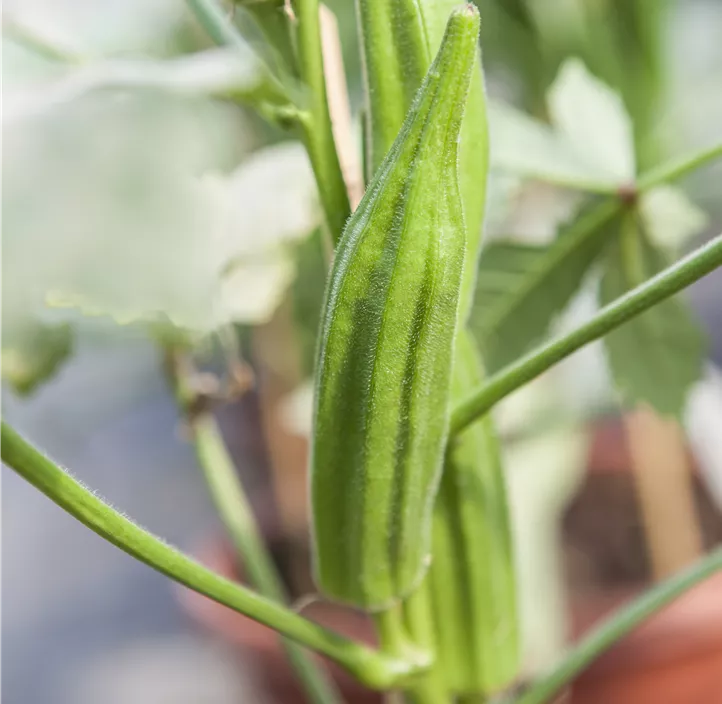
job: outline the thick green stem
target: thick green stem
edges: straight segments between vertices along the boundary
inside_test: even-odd
[[[298,62],[300,75],[309,92],[310,109],[308,114],[302,117],[301,123],[306,147],[314,171],[327,224],[334,243],[338,242],[350,212],[349,200],[334,140],[327,98],[321,39],[321,31],[318,0],[294,0],[293,4],[297,23]]]
[[[414,643],[430,653],[435,653],[434,664],[420,680],[420,684],[413,690],[407,694],[407,699],[414,704],[440,704],[450,702],[450,695],[440,675],[438,656],[436,644],[432,597],[429,582],[428,574],[421,584],[407,599],[404,604],[404,616],[407,629],[410,636]]]
[[[408,610],[405,612],[401,604],[397,604],[374,615],[374,621],[382,650],[390,656],[405,659],[412,659],[417,657],[426,658],[426,647],[429,642],[414,641],[414,634],[408,628]],[[434,675],[432,668],[425,672],[423,676],[419,676],[404,689],[404,700],[412,704],[449,704],[449,698]],[[424,650],[416,650],[419,645]]]
[[[294,5],[298,27],[299,72],[309,91],[309,110],[294,110],[294,118],[298,121],[315,176],[327,224],[335,242],[339,238],[350,212],[349,201],[334,143],[328,108],[321,49],[319,10],[318,0],[298,0]],[[247,48],[245,41],[216,0],[186,0],[189,7],[212,40],[218,45]]]
[[[174,580],[271,628],[283,635],[336,661],[363,683],[372,688],[384,690],[399,686],[425,669],[426,663],[410,662],[388,656],[337,634],[300,616],[292,611],[214,573],[138,526],[108,505],[26,441],[2,420],[1,445],[3,462],[32,484],[64,510],[102,537],[135,558]]]
[[[458,404],[452,413],[451,433],[458,433],[487,412],[502,399],[573,353],[695,282],[722,264],[722,234],[702,247],[599,311],[594,317],[570,333],[539,347],[497,373],[479,388]]]
[[[718,548],[689,569],[654,587],[627,606],[622,608],[580,642],[553,671],[537,682],[517,700],[515,704],[543,704],[552,702],[555,695],[559,692],[591,663],[613,645],[655,613],[666,606],[685,592],[713,574],[722,570],[722,549]]]

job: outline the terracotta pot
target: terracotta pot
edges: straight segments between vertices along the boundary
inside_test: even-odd
[[[588,668],[574,684],[572,701],[576,704],[706,704],[722,703],[722,574],[714,576],[679,598],[618,643]],[[577,595],[574,606],[575,630],[580,634],[635,594],[627,592]]]
[[[614,646],[586,670],[575,682],[571,702],[579,704],[722,704],[722,575],[716,575],[681,597]],[[594,429],[588,462],[589,479],[567,516],[565,543],[571,545],[576,568],[571,585],[571,607],[574,635],[578,637],[629,599],[643,592],[649,579],[649,568],[644,536],[631,476],[631,461],[622,424],[618,418],[598,424]],[[722,520],[696,475],[695,492],[697,508],[707,548],[719,542]]]
[[[181,605],[194,621],[205,630],[237,648],[244,661],[250,664],[270,699],[281,704],[301,704],[307,701],[300,689],[296,676],[289,666],[281,647],[278,637],[274,631],[197,593],[180,587],[178,592]],[[304,616],[355,639],[372,643],[372,630],[369,621],[361,614],[329,604],[316,602],[303,609]],[[205,543],[194,553],[203,564],[228,578],[237,580],[238,576],[232,553],[222,540],[214,539]],[[330,662],[324,661],[339,688],[344,700],[349,704],[381,704],[382,699],[380,695],[365,688],[339,667]]]

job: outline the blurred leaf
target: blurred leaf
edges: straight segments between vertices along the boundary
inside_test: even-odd
[[[707,215],[686,197],[683,191],[675,187],[663,185],[647,192],[640,199],[639,208],[644,224],[645,230],[648,234],[651,242],[656,246],[675,253],[693,236],[699,233],[708,223]]]
[[[504,234],[503,229],[505,223],[514,210],[515,203],[522,190],[522,182],[519,177],[511,174],[492,171],[489,175],[487,185],[486,207],[484,223],[484,236],[488,242],[490,238],[497,239],[500,235]]]
[[[154,48],[167,47],[184,20],[184,7],[176,0],[125,0],[121,3],[110,0],[92,0],[83,2],[76,0],[5,0],[3,13],[35,34],[53,43],[83,54],[104,55],[122,52],[131,53],[146,53]]]
[[[567,189],[561,189],[548,183],[537,181],[526,181],[521,184],[508,196],[507,211],[502,230],[497,227],[497,234],[517,242],[536,245],[547,245],[556,239],[559,229],[564,225],[570,223],[588,200],[584,193]],[[489,223],[487,215],[487,228]]]
[[[564,63],[548,94],[548,100],[551,125],[547,125],[508,105],[498,102],[489,103],[492,166],[497,169],[575,189],[601,193],[613,193],[621,186],[634,180],[635,172],[632,124],[621,99],[614,91],[590,74],[579,60],[571,59]]]
[[[612,193],[618,188],[618,182],[585,159],[565,137],[548,125],[536,120],[511,106],[496,101],[490,103],[488,108],[491,139],[491,164],[494,169],[567,187],[603,193]]]
[[[554,318],[570,300],[579,288],[586,273],[601,253],[609,239],[610,232],[618,223],[614,215],[614,203],[610,202],[607,208],[601,207],[596,203],[588,207],[570,224],[562,228],[556,240],[548,246],[538,247],[508,243],[493,243],[482,251],[476,295],[470,325],[484,352],[484,359],[490,370],[494,371],[518,358],[545,334]]]
[[[706,351],[705,336],[684,300],[679,296],[669,299],[620,327],[603,339],[610,367],[618,389],[627,403],[647,403],[662,414],[681,415],[689,389],[701,377]],[[667,264],[661,252],[654,248],[641,229],[635,214],[626,219],[620,235],[609,252],[600,288],[600,305],[607,304],[662,270]]]
[[[535,32],[535,28],[533,19],[525,0],[500,0],[498,3],[502,10],[523,27],[533,33]]]
[[[16,392],[22,395],[30,394],[41,384],[54,375],[71,354],[73,343],[73,334],[69,323],[56,326],[46,326],[36,323],[27,326],[22,334],[14,336],[11,342],[3,339],[2,358],[2,378],[10,383]]]
[[[163,61],[143,60],[114,60],[73,67],[60,78],[28,85],[12,92],[10,101],[3,113],[3,124],[39,116],[56,106],[81,98],[87,93],[99,90],[130,90],[150,89],[172,93],[180,96],[232,98],[245,101],[265,112],[275,107],[289,107],[289,100],[282,86],[272,78],[268,70],[249,47],[244,52],[238,47],[231,49],[210,50]]]
[[[3,190],[5,275],[3,281],[3,326],[19,324],[43,310],[45,302],[77,306],[85,312],[108,315],[122,322],[165,320],[197,332],[208,332],[229,321],[259,322],[269,317],[292,275],[286,243],[307,235],[316,226],[315,183],[303,148],[292,142],[257,152],[228,177],[205,175],[236,149],[238,115],[221,113],[217,104],[143,91],[88,95],[7,128],[3,167],[7,175]]]
[[[549,111],[552,122],[580,157],[595,168],[599,176],[605,175],[618,184],[628,183],[634,180],[636,174],[632,123],[621,98],[616,92],[593,76],[579,59],[568,59],[562,66],[548,94]]]

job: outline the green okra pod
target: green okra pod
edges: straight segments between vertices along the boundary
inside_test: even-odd
[[[365,149],[365,168],[368,178],[376,171],[402,125],[412,100],[442,40],[449,15],[457,5],[458,0],[357,0],[366,92]],[[472,302],[481,237],[489,159],[488,128],[481,65],[477,57],[472,73],[462,126],[459,153],[459,180],[467,232],[466,258],[460,307],[460,320],[466,321]]]
[[[458,694],[493,693],[503,689],[517,678],[519,665],[519,629],[517,617],[517,599],[510,520],[499,445],[491,416],[487,416],[453,439],[448,447],[441,486],[434,513],[433,542],[434,563],[427,579],[432,596],[435,625],[438,669],[448,689]],[[458,398],[482,382],[482,365],[472,334],[467,330],[461,330],[457,342],[451,397]]]
[[[479,23],[478,11],[470,4],[453,11],[438,53],[421,86],[395,142],[381,164],[341,238],[328,283],[321,328],[317,366],[311,465],[311,491],[315,574],[319,588],[329,597],[370,610],[383,609],[408,594],[420,580],[429,564],[431,513],[438,486],[448,428],[449,389],[466,239],[457,168],[459,137],[465,102],[475,61]]]

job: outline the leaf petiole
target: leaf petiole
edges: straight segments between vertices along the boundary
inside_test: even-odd
[[[460,402],[453,411],[451,421],[451,435],[456,434],[487,412],[503,398],[586,345],[602,337],[615,328],[683,289],[722,265],[722,234],[602,309],[591,319],[570,333],[539,347],[494,375],[483,385]]]

